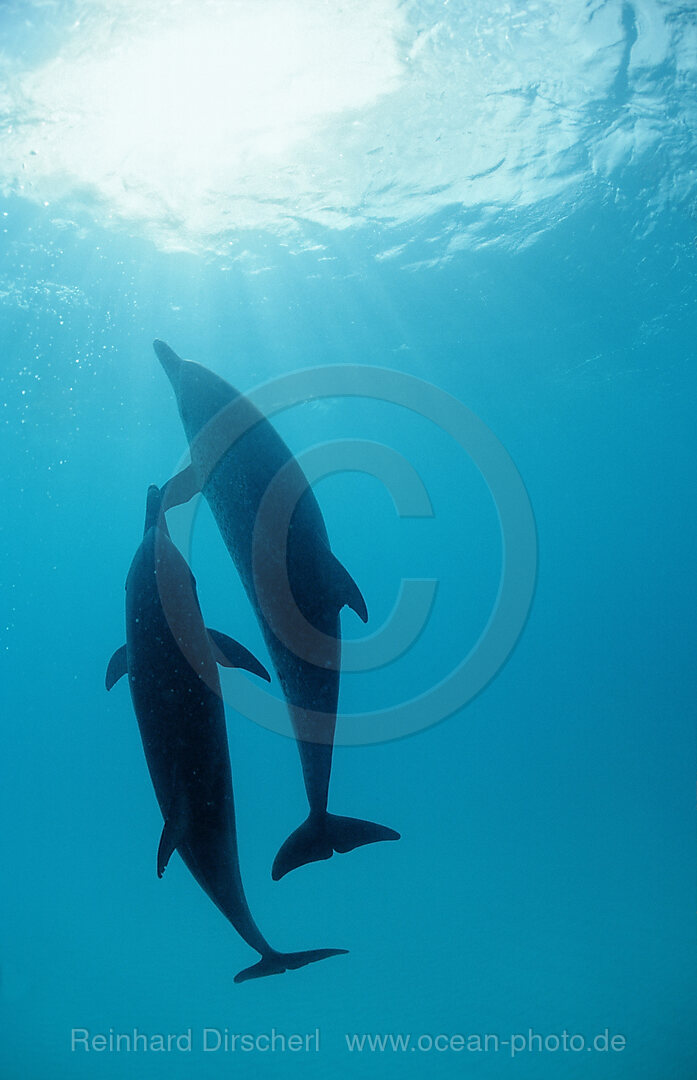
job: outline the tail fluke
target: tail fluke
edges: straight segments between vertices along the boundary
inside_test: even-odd
[[[288,837],[277,854],[272,867],[272,879],[278,880],[297,867],[311,862],[329,859],[334,852],[345,853],[357,847],[376,842],[400,839],[400,834],[390,828],[364,820],[327,814],[323,816],[309,816],[304,823]]]
[[[288,837],[279,850],[272,865],[272,879],[277,882],[286,874],[300,866],[312,862],[326,860],[333,856],[333,847],[326,833],[323,818],[308,817],[303,824]]]
[[[400,839],[400,834],[391,828],[365,820],[327,814],[327,827],[330,841],[334,850],[338,853],[347,853],[355,848],[379,841],[392,841]]]
[[[261,959],[258,963],[239,972],[234,978],[234,982],[238,983],[271,975],[283,973],[289,970],[294,970],[329,957],[346,954],[348,950],[340,949],[319,949],[298,952],[282,953],[275,952]]]

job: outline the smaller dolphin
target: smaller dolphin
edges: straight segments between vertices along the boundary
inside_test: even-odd
[[[197,598],[196,583],[186,562],[170,539],[157,486],[148,490],[144,536],[131,565],[126,584],[126,643],[111,656],[106,675],[107,691],[126,673],[150,774],[165,824],[157,853],[157,874],[161,878],[172,854],[177,849],[194,878],[246,942],[262,956],[259,962],[235,975],[235,983],[290,970],[347,951],[330,949],[285,953],[272,949],[254,922],[244,893],[239,864],[231,771],[223,702],[216,663],[244,668],[268,680],[268,672],[251,653],[233,639],[205,627]]]

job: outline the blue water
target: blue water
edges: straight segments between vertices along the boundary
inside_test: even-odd
[[[201,219],[195,218],[186,152],[169,189],[159,168],[141,176],[128,147],[130,113],[119,150],[132,186],[119,188],[103,147],[69,145],[74,124],[35,89],[51,62],[108,59],[109,33],[131,33],[138,5],[3,5],[1,201],[0,338],[4,485],[2,539],[4,732],[1,803],[0,1074],[4,1080],[252,1076],[559,1077],[684,1080],[695,1075],[695,541],[695,316],[697,259],[694,12],[678,3],[568,5],[495,5],[484,16],[465,6],[375,4],[374,15],[396,50],[373,101],[339,101],[330,121],[311,112],[297,144],[246,144],[248,170],[226,163],[227,188],[208,161]],[[365,629],[348,609],[341,620],[346,638],[364,637],[388,621],[403,577],[439,581],[431,618],[403,657],[342,678],[341,711],[358,716],[424,696],[422,731],[336,747],[329,809],[390,824],[403,836],[269,880],[277,847],[307,812],[294,743],[234,709],[245,675],[224,673],[243,875],[251,908],[264,933],[282,948],[347,947],[350,955],[236,987],[232,976],[255,959],[174,856],[162,882],[154,871],[161,822],[125,683],[105,694],[104,667],[124,637],[124,580],[142,532],[146,488],[177,470],[186,445],[171,389],[150,347],[155,336],[247,391],[287,373],[325,365],[377,367],[417,377],[453,395],[488,426],[517,466],[535,515],[538,548],[535,598],[513,653],[481,693],[437,725],[427,695],[474,647],[496,602],[504,550],[491,490],[460,445],[430,420],[385,401],[340,397],[309,401],[278,416],[278,426],[296,454],[330,440],[367,439],[396,449],[420,474],[434,517],[399,517],[388,490],[372,475],[338,472],[316,484],[334,549],[361,587],[372,618]],[[242,641],[269,664],[260,632],[208,509],[196,514],[191,556],[207,621]],[[71,1047],[71,1031],[130,1033],[192,1033],[192,1050],[113,1052]],[[318,1051],[202,1051],[204,1027],[254,1035],[320,1032]],[[411,1034],[409,1050],[348,1050],[347,1034]],[[427,1049],[437,1035],[498,1035],[500,1049]],[[510,1048],[528,1034],[584,1036],[584,1050]],[[538,95],[548,113],[498,111],[490,129],[487,100],[530,101]],[[499,185],[488,206],[460,157],[471,145],[474,172]],[[606,1030],[618,1049],[586,1050]],[[162,8],[141,4],[145,34]],[[464,84],[460,77],[466,49],[476,78]],[[350,721],[339,722],[340,742],[351,744]]]

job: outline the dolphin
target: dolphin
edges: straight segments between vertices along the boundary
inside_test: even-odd
[[[260,961],[236,974],[235,983],[290,970],[347,951],[336,948],[287,953],[274,950],[261,933],[250,912],[240,875],[231,771],[223,702],[216,663],[248,670],[268,680],[268,672],[253,655],[233,639],[205,627],[197,597],[196,584],[189,567],[169,537],[158,488],[152,485],[148,491],[144,535],[131,565],[126,584],[126,644],[113,653],[105,677],[107,691],[126,673],[150,774],[164,821],[157,857],[157,874],[161,878],[171,856],[176,849],[197,882],[246,942],[261,955]]]
[[[308,818],[283,843],[271,867],[274,881],[299,866],[378,841],[400,839],[397,831],[369,821],[328,814],[327,805],[340,677],[341,640],[339,611],[348,604],[365,623],[368,616],[365,602],[355,582],[333,554],[321,510],[299,463],[266,417],[248,399],[220,377],[198,363],[181,359],[162,341],[154,341],[154,349],[172,385],[190,448],[191,465],[169,481],[163,495],[165,509],[183,503],[201,491],[207,500],[253,606],[288,706],[299,751],[309,810]]]

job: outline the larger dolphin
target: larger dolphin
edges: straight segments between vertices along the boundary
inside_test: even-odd
[[[268,679],[268,672],[243,646],[222,634],[206,629],[199,607],[194,580],[189,567],[169,537],[158,488],[149,488],[143,539],[132,562],[126,584],[126,644],[114,653],[107,670],[106,685],[108,690],[126,673],[150,773],[164,821],[157,857],[157,873],[161,877],[173,852],[177,849],[193,876],[246,942],[262,956],[259,962],[235,975],[235,983],[296,968],[346,951],[330,949],[283,953],[272,948],[254,922],[245,897],[239,865],[231,771],[224,711],[216,661],[227,666],[243,667]]]
[[[289,708],[299,750],[309,808],[308,818],[283,844],[274,861],[271,874],[275,881],[299,866],[376,841],[400,839],[396,831],[368,821],[328,814],[327,805],[339,687],[341,641],[339,611],[347,604],[366,622],[368,609],[356,584],[332,552],[321,510],[300,465],[272,425],[245,396],[201,364],[180,359],[166,343],[156,340],[153,347],[173,386],[191,453],[191,466],[170,481],[163,497],[168,508],[186,501],[201,490],[206,497],[256,613]]]

